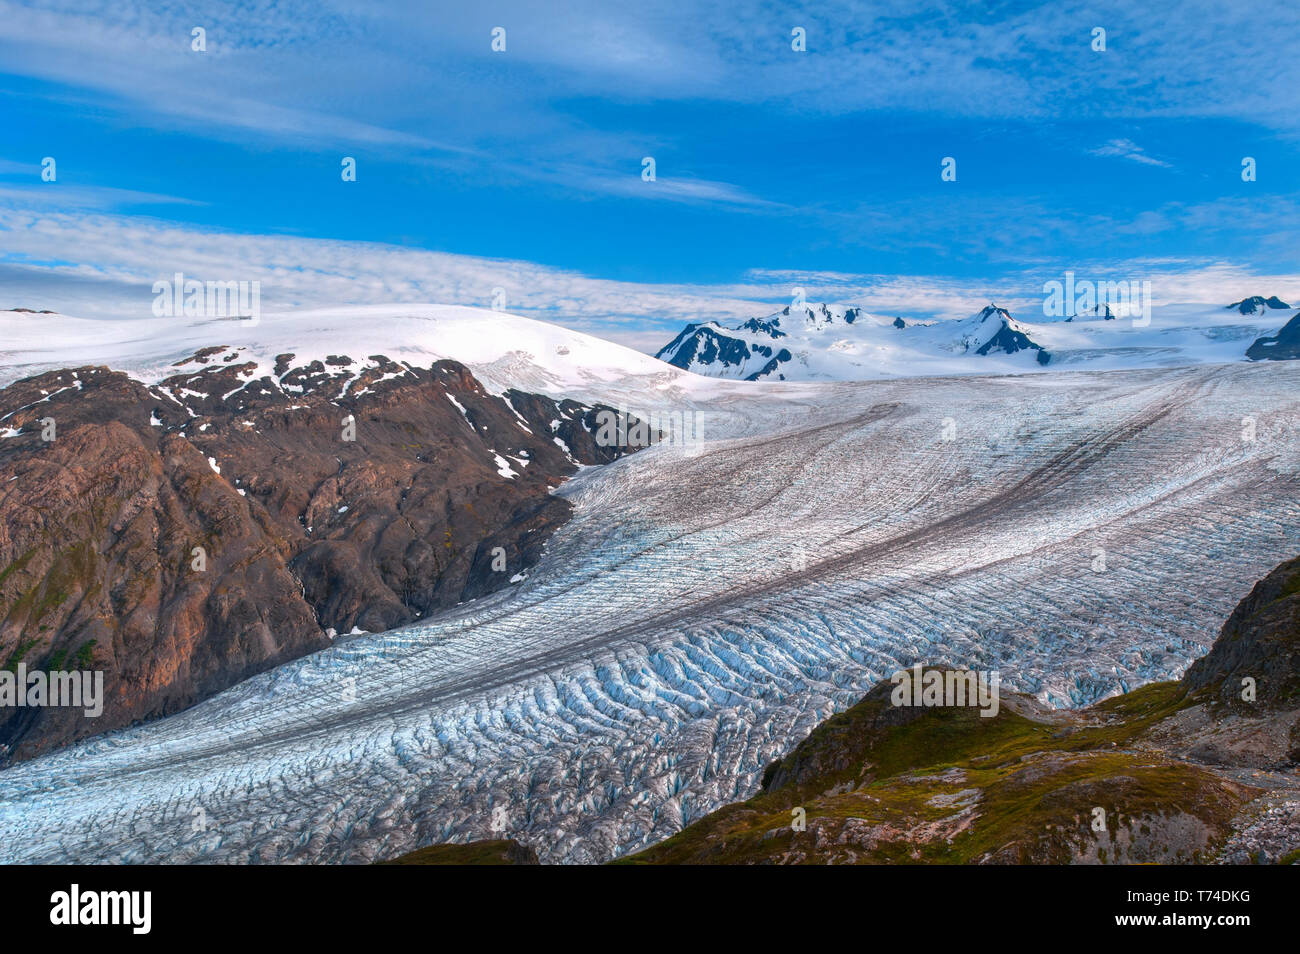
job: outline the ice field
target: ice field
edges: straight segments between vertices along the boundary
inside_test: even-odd
[[[548,544],[544,558],[517,586],[403,630],[338,640],[331,649],[254,678],[177,716],[91,741],[0,772],[0,843],[9,862],[366,862],[435,842],[511,836],[533,847],[544,862],[600,862],[665,837],[704,813],[756,791],[763,768],[830,714],[857,701],[874,682],[917,660],[999,670],[1004,685],[1068,707],[1178,673],[1209,646],[1226,615],[1266,570],[1300,551],[1300,365],[1281,362],[1146,370],[843,383],[682,386],[669,380],[606,380],[581,397],[703,414],[705,445],[687,450],[663,445],[579,475],[560,491],[576,503],[575,517]]]

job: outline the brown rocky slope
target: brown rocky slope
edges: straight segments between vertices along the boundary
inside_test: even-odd
[[[274,376],[260,376],[237,348],[201,350],[153,388],[101,366],[49,372],[0,388],[0,666],[8,670],[104,670],[103,716],[90,720],[77,708],[0,709],[0,761],[26,758],[83,737],[177,711],[260,671],[328,645],[335,634],[384,630],[504,586],[539,558],[546,539],[568,517],[570,504],[549,492],[582,464],[608,463],[622,452],[594,441],[596,408],[519,392],[489,395],[465,367],[447,360],[423,369],[372,355],[364,362],[342,355],[298,366],[292,354],[279,355]]]

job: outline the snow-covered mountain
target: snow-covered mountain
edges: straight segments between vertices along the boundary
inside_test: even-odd
[[[1226,308],[1235,310],[1244,315],[1264,313],[1268,310],[1286,310],[1292,307],[1276,296],[1271,296],[1267,299],[1259,295],[1255,295],[1227,305]]]
[[[1014,320],[1008,311],[991,303],[971,318],[958,323],[958,335],[957,341],[962,353],[979,355],[1000,354],[1009,355],[1024,351],[1036,352],[1035,361],[1039,364],[1050,364],[1050,354],[1029,337],[1031,330],[1028,326]]]
[[[111,321],[24,310],[0,311],[0,387],[40,372],[95,364],[121,370],[150,387],[177,372],[177,364],[204,348],[224,348],[220,360],[248,365],[247,381],[275,378],[279,355],[296,354],[295,365],[319,361],[334,375],[358,376],[377,367],[377,356],[423,368],[442,358],[463,362],[495,394],[510,388],[565,397],[614,401],[619,394],[678,387],[703,396],[731,381],[866,380],[907,377],[1164,367],[1290,356],[1290,350],[1251,345],[1277,336],[1294,312],[1281,298],[1256,295],[1228,305],[1170,305],[1153,308],[1148,322],[1114,314],[1104,304],[1065,318],[1023,317],[993,303],[964,319],[919,319],[872,313],[850,306],[811,304],[729,326],[715,322],[691,323],[655,357],[560,325],[491,310],[432,304],[351,306],[266,313],[256,323],[236,318],[177,317]]]
[[[1014,318],[1008,310],[992,303],[966,319],[917,320],[872,314],[856,307],[822,304],[789,307],[764,318],[752,318],[731,328],[713,321],[689,325],[656,355],[663,361],[701,375],[746,380],[857,380],[908,376],[1022,372],[1043,370],[1160,367],[1245,360],[1252,341],[1277,333],[1286,322],[1292,307],[1280,299],[1256,295],[1226,306],[1168,305],[1152,309],[1149,317],[1118,316],[1106,303],[1063,317]]]
[[[167,317],[119,321],[86,319],[46,312],[0,311],[0,386],[43,371],[103,364],[150,386],[178,372],[175,364],[206,348],[224,348],[219,360],[250,365],[246,380],[280,379],[278,355],[293,354],[295,366],[318,361],[335,373],[354,375],[378,366],[377,356],[423,368],[446,358],[468,365],[489,390],[499,393],[509,387],[570,397],[583,389],[630,377],[675,378],[682,374],[641,352],[551,323],[492,310],[431,304],[338,307],[263,314],[256,322],[237,318]]]

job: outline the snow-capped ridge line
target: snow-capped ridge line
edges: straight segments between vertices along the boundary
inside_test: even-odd
[[[48,313],[0,312],[0,337],[7,345],[0,357],[0,386],[42,371],[89,365],[106,365],[150,386],[175,375],[204,351],[249,364],[248,380],[279,379],[280,357],[291,354],[295,367],[320,362],[323,367],[354,372],[378,366],[381,358],[400,365],[423,367],[447,358],[467,365],[492,393],[501,393],[512,387],[552,394],[571,394],[588,387],[632,377],[689,384],[689,375],[631,348],[552,323],[493,310],[433,304],[345,306],[266,313],[256,321],[197,317],[149,318],[120,321],[93,320]]]
[[[964,319],[919,319],[874,314],[853,305],[796,303],[764,317],[754,317],[731,327],[713,321],[687,325],[656,357],[699,375],[750,381],[857,380],[910,377],[1038,372],[1049,370],[1111,370],[1167,367],[1247,360],[1249,342],[1280,332],[1283,310],[1290,307],[1281,298],[1256,295],[1228,305],[1166,305],[1128,313],[1105,302],[1067,312],[1017,317],[994,301]]]

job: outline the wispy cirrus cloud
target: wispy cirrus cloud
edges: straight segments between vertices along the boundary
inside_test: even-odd
[[[634,198],[696,204],[716,204],[774,211],[791,209],[788,205],[764,199],[730,183],[674,175],[649,181],[624,174],[603,173],[599,174],[584,170],[572,173],[586,188],[608,194]]]
[[[57,186],[53,184],[35,185],[28,183],[0,183],[0,200],[13,200],[25,206],[65,210],[85,210],[89,209],[118,210],[128,207],[177,205],[202,206],[203,202],[189,198],[106,186]]]
[[[1141,5],[955,3],[939,11],[911,3],[862,4],[842,1],[781,10],[756,0],[718,6],[681,2],[613,6],[590,0],[540,7],[524,0],[494,4],[491,15],[459,5],[433,11],[425,3],[209,3],[200,12],[183,4],[125,2],[92,10],[67,0],[3,0],[0,4],[0,47],[8,70],[102,93],[123,110],[236,135],[368,143],[414,150],[480,150],[521,120],[563,133],[573,100],[593,96],[632,103],[708,100],[765,105],[801,113],[884,109],[967,117],[1230,117],[1293,131],[1300,129],[1300,63],[1279,53],[1281,37],[1300,38],[1300,14],[1294,4],[1269,0],[1245,8],[1195,1],[1154,15]],[[498,23],[507,29],[507,53],[492,55],[489,30]],[[806,30],[808,53],[792,54],[789,34],[795,25]],[[189,33],[197,25],[206,29],[207,52],[194,54]],[[1091,49],[1091,29],[1108,29],[1107,50]]]
[[[675,0],[630,5],[581,0],[546,5],[508,0],[490,6],[291,0],[86,4],[72,0],[0,0],[0,110],[22,109],[0,196],[26,211],[165,214],[192,224],[149,222],[136,234],[111,215],[118,233],[154,255],[181,257],[220,245],[219,260],[247,264],[213,236],[236,235],[281,262],[286,300],[307,300],[315,291],[290,281],[289,249],[311,256],[315,283],[351,300],[365,287],[473,304],[481,263],[510,259],[530,307],[572,309],[576,318],[625,325],[595,276],[637,274],[659,282],[617,286],[643,322],[738,313],[727,280],[791,262],[821,270],[960,276],[958,290],[1056,264],[1159,255],[1196,263],[1223,253],[1260,274],[1284,274],[1295,264],[1296,141],[1300,136],[1300,61],[1279,52],[1300,35],[1300,9],[1272,0],[1245,9],[1195,0],[1155,15],[1147,4],[900,2],[776,6],[761,0],[721,5]],[[60,261],[82,265],[78,280],[117,281],[125,260],[65,243]],[[38,192],[32,164],[62,132],[69,174],[56,191]],[[334,248],[355,248],[369,264],[354,275],[328,267]],[[1259,153],[1260,180],[1242,189],[1236,143]],[[10,229],[0,240],[11,264],[26,259],[35,240]],[[358,156],[362,178],[340,188],[339,159]],[[939,158],[960,156],[960,179],[940,185]],[[176,252],[154,242],[158,228],[185,230]],[[689,277],[685,311],[665,291]],[[656,182],[639,176],[646,154],[658,159]],[[507,30],[506,52],[491,51],[491,29]],[[795,26],[806,31],[807,53],[790,48]],[[374,271],[384,260],[423,278]],[[1095,26],[1108,31],[1104,52],[1091,46]],[[269,245],[271,231],[311,236]],[[193,51],[191,31],[205,29],[206,50]],[[697,297],[705,287],[721,297],[714,307]],[[67,237],[47,214],[40,226]]]
[[[1167,168],[1171,168],[1171,164],[1147,154],[1143,148],[1128,138],[1115,138],[1088,151],[1092,155],[1101,157],[1125,159],[1143,164]]]

